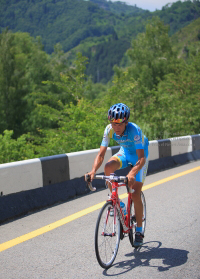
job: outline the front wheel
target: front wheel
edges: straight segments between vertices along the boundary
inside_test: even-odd
[[[132,246],[133,246],[133,241],[134,243],[133,236],[135,232],[135,228],[137,224],[136,219],[134,207],[134,203],[132,201],[130,208],[130,226],[132,226],[132,228],[129,233],[129,239]],[[141,199],[143,206],[143,210],[142,227],[143,233],[145,232],[146,224],[146,204],[145,197],[143,192],[141,192]]]
[[[105,203],[105,204],[102,208],[99,214],[96,225],[95,234],[95,250],[97,259],[101,267],[105,268],[106,269],[110,267],[113,263],[116,257],[118,251],[120,240],[120,221],[118,217],[117,210],[116,211],[116,218],[109,213],[113,210],[112,203],[113,202],[109,201]]]

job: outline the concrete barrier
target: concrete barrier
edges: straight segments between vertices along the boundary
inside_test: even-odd
[[[151,161],[159,158],[159,148],[158,141],[154,140],[155,141],[150,141],[149,144],[149,161]]]
[[[1,223],[11,218],[25,214],[30,211],[52,205],[58,202],[63,202],[80,195],[86,194],[90,191],[85,187],[84,174],[91,170],[95,158],[99,151],[99,149],[92,150],[70,153],[17,162],[9,163],[0,165],[0,223]],[[150,141],[149,148],[149,163],[148,174],[189,162],[200,159],[200,135],[194,135],[168,139]],[[108,147],[104,162],[107,162],[109,158],[119,150],[119,146],[114,147]],[[104,181],[94,180],[94,185],[98,190],[104,186]],[[129,169],[127,169],[117,171],[117,174],[126,175]],[[98,171],[103,174],[104,163]]]
[[[172,138],[170,139],[171,143],[171,155],[173,156],[182,154],[192,152],[193,150],[192,137],[190,136],[183,136],[185,137],[177,138]]]
[[[84,174],[91,170],[92,167],[95,159],[99,151],[99,149],[95,149],[93,150],[83,151],[79,152],[67,153],[66,155],[68,156],[69,164],[69,179],[72,179],[83,176],[83,174]],[[107,150],[105,157],[105,161],[107,161],[112,155],[112,151],[110,147]],[[99,170],[99,172],[103,172],[104,170],[104,166],[102,165]]]
[[[43,187],[42,174],[41,163],[40,159],[31,159],[33,160],[28,160],[15,162],[4,164],[0,164],[0,190],[1,196],[22,191],[26,191],[37,188],[42,187]]]

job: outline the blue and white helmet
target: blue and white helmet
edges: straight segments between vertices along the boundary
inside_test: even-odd
[[[109,122],[122,123],[128,121],[130,115],[130,111],[129,107],[122,103],[118,103],[110,107],[110,109],[108,111],[108,119],[111,121]]]

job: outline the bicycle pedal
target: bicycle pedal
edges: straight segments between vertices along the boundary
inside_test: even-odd
[[[120,240],[123,240],[124,236],[124,233],[121,233],[120,236]]]
[[[136,223],[136,216],[134,214],[131,218],[131,221]],[[142,218],[142,222],[145,221],[144,215]]]
[[[131,218],[131,221],[135,223],[136,223],[136,218],[134,214]]]
[[[120,238],[122,241],[124,237],[123,228],[121,222],[120,223]]]

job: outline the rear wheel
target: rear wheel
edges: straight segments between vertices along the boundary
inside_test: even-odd
[[[95,250],[97,259],[101,267],[105,268],[106,269],[110,267],[113,263],[116,257],[118,251],[120,240],[120,221],[118,217],[117,210],[116,211],[116,221],[114,217],[110,215],[110,212],[112,208],[112,202],[110,201],[103,206],[99,214],[96,225],[95,234]]]
[[[135,229],[137,224],[136,219],[134,207],[134,203],[132,201],[130,208],[130,226],[132,226],[132,228],[129,233],[129,239],[132,246],[133,246],[134,239],[133,235],[135,234]],[[141,193],[141,198],[143,206],[143,218],[142,225],[143,233],[145,232],[146,224],[146,204],[145,197],[142,191]]]

